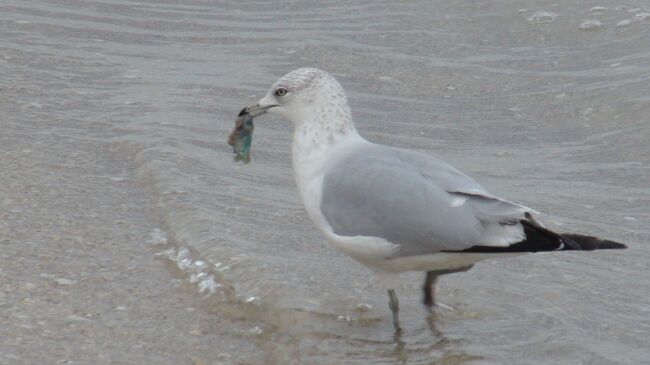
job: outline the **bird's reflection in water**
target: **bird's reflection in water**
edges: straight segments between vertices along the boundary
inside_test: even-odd
[[[483,359],[483,357],[472,355],[463,350],[462,346],[466,341],[462,339],[451,339],[443,334],[436,326],[437,317],[435,313],[431,313],[426,319],[427,328],[422,328],[415,330],[409,334],[408,330],[396,331],[393,336],[394,349],[392,355],[394,359],[394,364],[410,364],[415,363],[422,364],[439,365],[464,364]],[[407,337],[413,337],[418,339],[412,343],[407,342]],[[430,336],[424,335],[422,331],[428,331]],[[422,337],[428,338],[426,341]]]
[[[408,352],[406,349],[406,343],[402,339],[402,335],[403,331],[396,331],[394,334],[393,340],[395,344],[394,352],[396,363],[401,364],[405,364],[408,359]]]

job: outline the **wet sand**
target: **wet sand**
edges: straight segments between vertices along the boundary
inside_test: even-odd
[[[4,152],[1,161],[0,198],[3,208],[0,225],[2,247],[0,273],[0,362],[18,364],[208,364],[263,363],[261,353],[246,336],[246,328],[236,319],[220,315],[181,280],[174,278],[176,268],[155,257],[150,234],[157,226],[151,203],[137,181],[134,166],[108,146],[49,133],[46,123],[23,125],[6,123],[0,141]]]

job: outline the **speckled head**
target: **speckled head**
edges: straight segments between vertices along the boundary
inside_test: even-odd
[[[351,116],[345,93],[338,81],[331,74],[316,68],[300,68],[290,72],[275,82],[268,92],[253,109],[281,116],[291,121],[296,127],[308,123],[333,123],[338,124],[343,123],[351,125]]]

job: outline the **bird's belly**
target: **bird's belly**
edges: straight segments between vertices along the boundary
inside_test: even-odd
[[[395,273],[414,271],[425,271],[454,269],[466,267],[483,260],[497,258],[517,256],[525,253],[478,253],[440,252],[422,255],[395,257],[394,255],[398,246],[383,239],[375,237],[358,236],[354,237],[345,237],[332,234],[327,234],[328,241],[334,246],[369,268],[386,272]]]
[[[440,252],[431,254],[408,256],[393,258],[387,260],[389,265],[393,268],[394,272],[444,270],[463,268],[484,260],[507,257],[519,256],[526,253],[472,253],[450,252]]]

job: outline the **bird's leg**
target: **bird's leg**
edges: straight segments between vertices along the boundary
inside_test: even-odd
[[[389,308],[392,310],[394,329],[395,327],[396,332],[400,332],[401,330],[399,323],[398,315],[399,309],[399,301],[396,293],[394,289],[388,289],[389,303]]]
[[[436,304],[435,299],[436,285],[438,277],[442,275],[459,272],[463,272],[467,271],[473,267],[473,264],[468,266],[454,269],[438,270],[429,271],[426,273],[426,277],[423,289],[424,296],[423,301],[425,306],[431,311]]]
[[[434,271],[427,271],[425,282],[423,288],[424,296],[423,301],[425,306],[431,311],[435,303],[435,290],[436,290],[435,286],[439,275]]]

